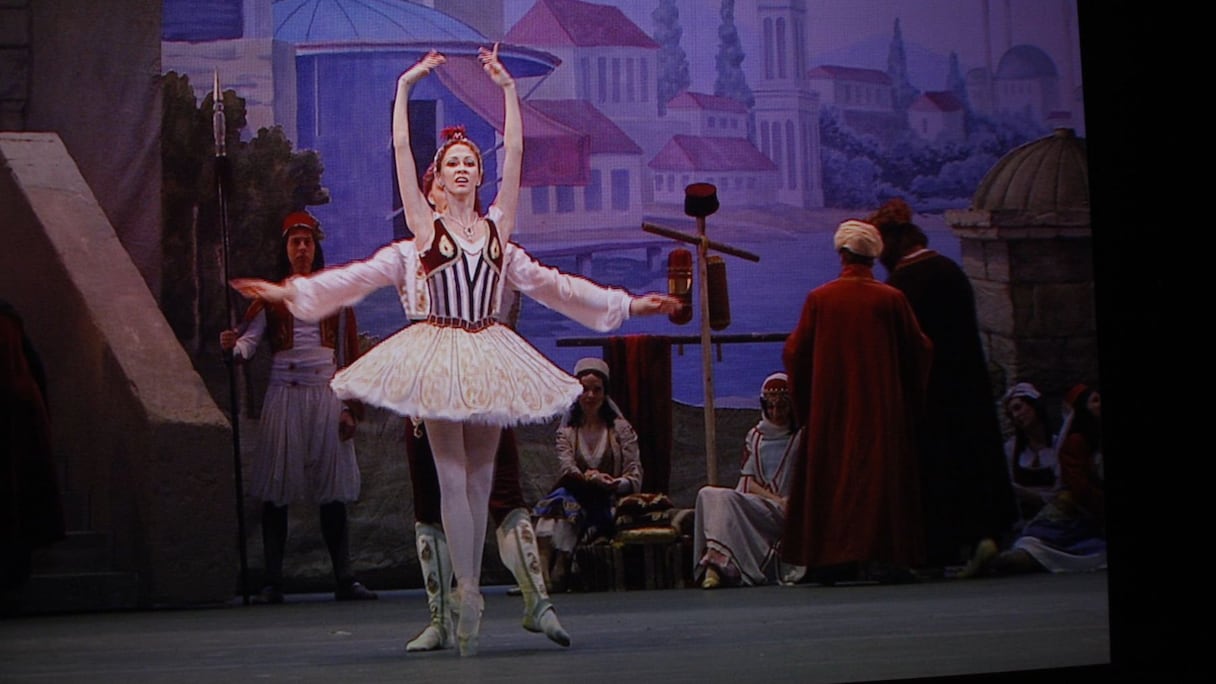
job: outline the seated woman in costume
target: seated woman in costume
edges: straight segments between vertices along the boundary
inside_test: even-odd
[[[1044,505],[1053,498],[1059,486],[1059,466],[1055,445],[1056,435],[1052,432],[1050,420],[1041,400],[1041,393],[1029,382],[1020,382],[1011,387],[1004,396],[1003,403],[1006,414],[1014,429],[1013,435],[1006,441],[1005,450],[1011,480],[1019,508],[1018,529],[1037,514]]]
[[[585,390],[572,405],[557,430],[556,444],[560,473],[556,488],[536,504],[533,513],[538,518],[536,533],[541,542],[542,556],[552,549],[552,557],[541,559],[553,590],[564,590],[576,545],[602,537],[611,537],[614,532],[615,505],[618,498],[639,491],[643,477],[636,432],[605,392],[610,370],[602,359],[584,358],[577,362],[573,373]]]
[[[790,478],[802,433],[795,423],[790,402],[788,376],[781,371],[767,377],[762,385],[761,398],[762,418],[749,432],[746,438],[739,480],[735,488],[708,486],[698,492],[695,513],[694,558],[698,559],[695,574],[703,588],[709,589],[724,585],[760,585],[783,579],[777,548],[784,525]]]
[[[987,558],[982,558],[982,572],[988,574],[1006,574],[1047,571],[1055,573],[1090,571],[1106,567],[1105,511],[1104,500],[1104,467],[1102,453],[1101,404],[1099,391],[1079,383],[1065,395],[1065,424],[1058,452],[1061,486],[1054,496],[1024,528],[1009,550],[999,553],[994,548],[986,549]]]

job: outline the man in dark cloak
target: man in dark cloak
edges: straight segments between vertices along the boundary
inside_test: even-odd
[[[878,231],[868,223],[852,220],[841,223],[833,239],[843,267],[838,278],[809,292],[799,322],[784,346],[783,357],[793,391],[794,408],[806,432],[801,454],[795,463],[782,550],[784,561],[816,570],[869,563],[904,569],[919,567],[924,559],[922,513],[914,437],[915,420],[922,407],[932,344],[923,334],[903,293],[874,279],[871,266],[883,246]]]
[[[927,390],[925,414],[918,425],[917,440],[928,566],[936,567],[950,566],[968,558],[979,541],[989,538],[999,542],[1017,518],[1017,508],[1006,465],[999,422],[978,325],[975,300],[969,279],[954,261],[928,248],[928,236],[911,221],[911,209],[902,200],[892,199],[869,219],[880,231],[884,247],[879,259],[888,272],[887,283],[905,293],[921,328],[933,343],[933,357]]]

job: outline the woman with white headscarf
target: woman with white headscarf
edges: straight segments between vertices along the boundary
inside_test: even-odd
[[[542,556],[552,549],[554,557],[544,560],[554,590],[563,590],[576,545],[602,537],[611,537],[615,530],[615,505],[619,497],[640,491],[643,474],[640,458],[637,433],[606,393],[610,369],[602,359],[588,357],[577,362],[573,373],[584,389],[569,409],[557,431],[556,446],[560,472],[556,487],[536,504],[533,512],[539,519],[535,527],[542,544]]]
[[[704,589],[711,589],[725,584],[762,585],[782,578],[776,551],[784,525],[792,471],[802,433],[795,423],[790,400],[788,377],[783,371],[767,376],[762,385],[761,394],[762,419],[747,433],[739,479],[735,488],[707,486],[698,492],[695,513],[694,556],[698,561],[695,574]]]

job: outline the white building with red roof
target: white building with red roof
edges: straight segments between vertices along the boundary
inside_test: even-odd
[[[643,149],[591,103],[577,100],[530,100],[529,106],[553,123],[586,136],[589,144],[589,154],[584,183],[570,178],[553,173],[546,185],[535,184],[525,188],[521,197],[518,220],[520,225],[540,229],[564,227],[573,228],[569,215],[578,213],[578,229],[605,227],[640,226],[643,216],[644,182]]]
[[[842,110],[889,112],[894,110],[893,87],[892,80],[889,75],[882,71],[872,69],[834,65],[822,65],[810,70],[807,76],[811,86],[819,95],[821,104],[834,106]]]
[[[684,122],[690,135],[713,137],[746,137],[748,133],[748,109],[744,104],[734,99],[696,92],[685,91],[678,94],[666,104],[666,120]]]
[[[745,138],[737,137],[676,135],[668,143],[648,164],[654,179],[654,198],[656,202],[684,203],[686,185],[696,182],[708,182],[716,185],[720,202],[724,205],[742,206],[774,203],[777,199],[780,177],[778,166]]]
[[[539,0],[508,30],[503,40],[507,43],[537,47],[558,57],[563,66],[539,84],[530,96],[542,99],[578,99],[594,103],[598,109],[614,119],[653,119],[658,116],[657,87],[657,57],[660,46],[616,7],[578,0]]]
[[[951,141],[962,141],[965,137],[965,108],[961,100],[950,91],[933,91],[920,94],[910,103],[908,111],[908,123],[911,130],[920,137],[927,140],[944,142]]]

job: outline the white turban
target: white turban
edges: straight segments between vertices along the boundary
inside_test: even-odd
[[[857,255],[872,258],[879,256],[882,250],[882,240],[878,231],[873,225],[857,220],[847,220],[839,225],[834,236],[834,248],[838,251],[843,248]]]

